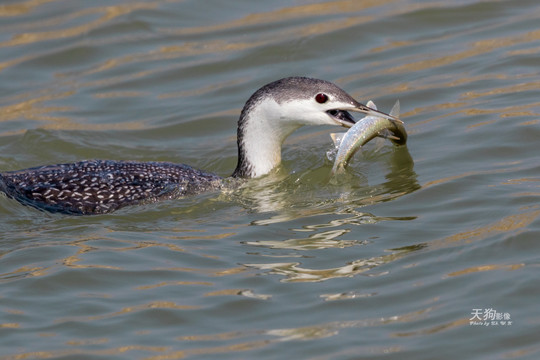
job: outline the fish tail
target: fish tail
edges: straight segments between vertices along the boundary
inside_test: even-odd
[[[345,168],[345,164],[343,163],[338,163],[340,164],[334,163],[334,165],[331,171],[330,176],[333,177],[338,174],[344,172]]]

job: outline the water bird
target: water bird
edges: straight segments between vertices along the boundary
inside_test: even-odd
[[[0,191],[23,204],[51,212],[79,215],[101,214],[108,213],[129,205],[142,204],[183,197],[223,187],[225,179],[217,175],[199,170],[187,165],[164,162],[149,162],[98,160],[86,160],[73,163],[40,166],[17,171],[0,172]],[[396,121],[401,121],[390,115],[378,111],[360,103],[333,83],[323,80],[304,77],[288,77],[270,83],[257,90],[246,102],[239,117],[237,131],[238,163],[230,178],[237,179],[255,178],[267,174],[281,162],[281,145],[293,131],[304,125],[334,125],[351,127],[355,122],[349,111],[375,115]]]

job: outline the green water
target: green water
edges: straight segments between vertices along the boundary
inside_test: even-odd
[[[540,167],[538,140],[540,136],[540,5],[535,1],[266,1],[28,1],[0,1],[0,170],[14,170],[40,165],[97,158],[179,162],[227,177],[236,165],[236,120],[245,101],[260,86],[285,76],[300,75],[332,80],[363,103],[371,99],[385,112],[399,99],[409,137],[407,148],[394,148],[389,141],[368,144],[337,183],[327,182],[332,165],[325,157],[335,128],[301,128],[284,143],[282,166],[270,175],[252,181],[241,191],[205,194],[187,199],[124,209],[109,215],[74,217],[41,213],[0,195],[0,359],[457,359],[537,359],[539,355]]]

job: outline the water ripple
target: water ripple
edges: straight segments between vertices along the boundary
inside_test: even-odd
[[[323,156],[330,145],[329,129],[300,129],[284,143],[282,166],[269,176],[251,181],[239,189],[123,210],[106,216],[76,218],[45,214],[0,196],[0,359],[31,359],[95,357],[120,359],[239,358],[275,358],[282,354],[299,359],[362,358],[442,358],[538,358],[536,308],[537,304],[538,240],[540,234],[538,137],[540,117],[538,55],[540,51],[539,4],[530,0],[500,1],[467,0],[410,2],[405,0],[268,2],[238,4],[172,0],[93,2],[54,0],[29,0],[0,4],[0,170],[13,170],[42,164],[93,158],[173,161],[228,175],[236,162],[235,127],[242,105],[255,89],[272,80],[289,75],[305,75],[332,80],[363,102],[372,99],[384,109],[400,98],[409,139],[408,147],[393,148],[388,142],[367,147],[352,160],[348,172],[334,184],[327,182],[331,166]],[[513,325],[470,326],[471,311],[480,308],[509,314]]]

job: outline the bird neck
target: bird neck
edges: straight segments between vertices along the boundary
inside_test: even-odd
[[[281,162],[281,147],[284,141],[290,134],[302,125],[291,121],[284,116],[282,106],[272,99],[267,98],[253,102],[248,101],[243,109],[238,122],[237,145],[238,143],[238,164],[232,176],[242,178],[252,178],[261,176],[267,174]]]

